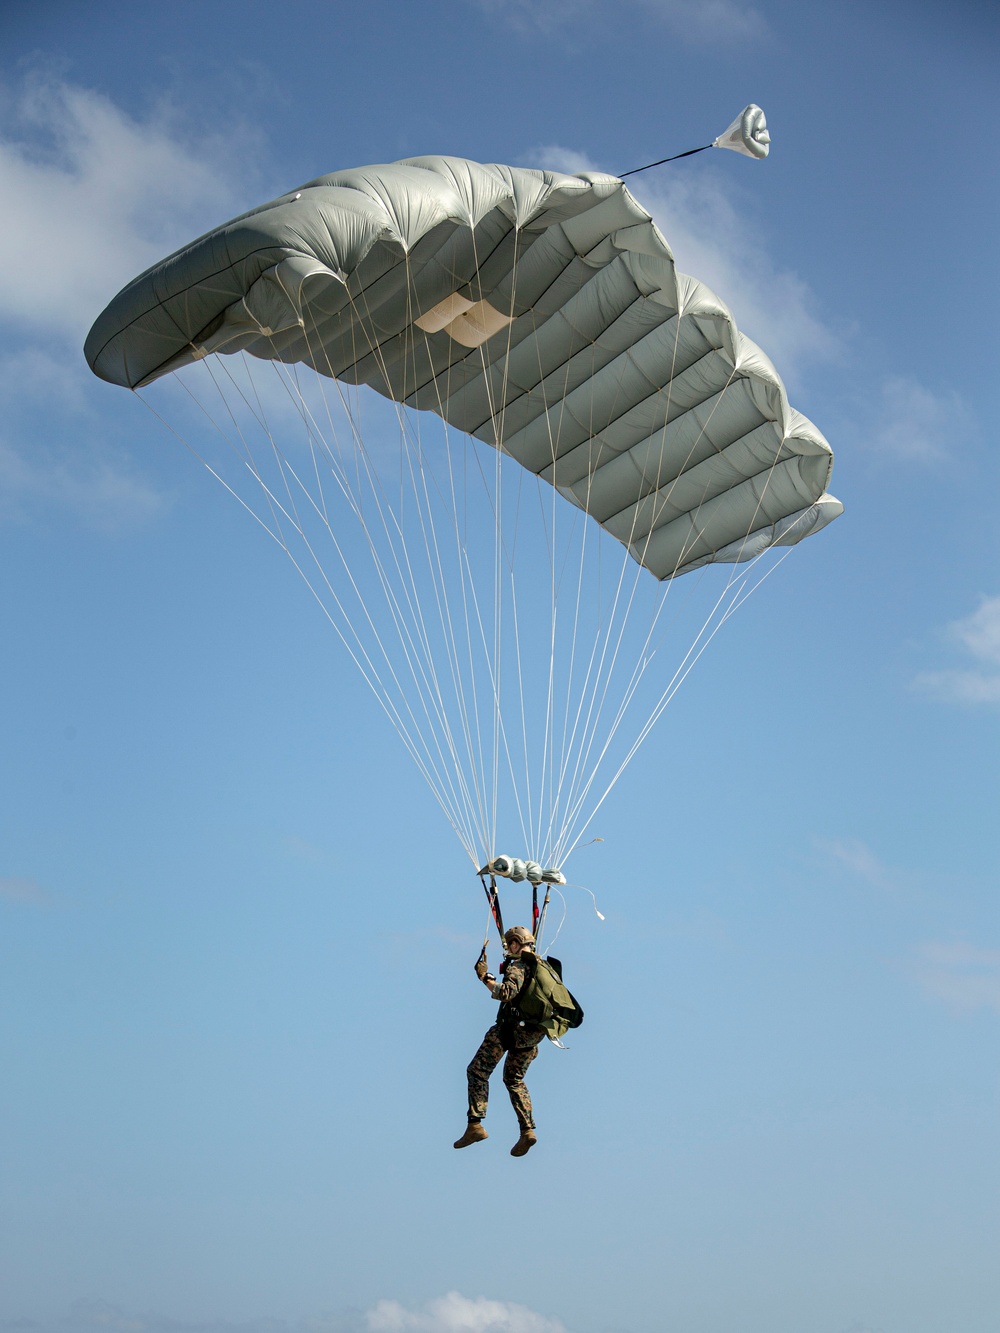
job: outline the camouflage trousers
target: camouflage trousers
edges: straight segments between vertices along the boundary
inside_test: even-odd
[[[467,1068],[470,1120],[481,1120],[486,1116],[489,1093],[489,1078],[506,1053],[502,1077],[522,1131],[535,1128],[530,1095],[523,1079],[528,1067],[538,1054],[538,1046],[544,1036],[543,1032],[519,1032],[515,1038],[515,1048],[505,1052],[496,1024],[487,1031],[481,1045]]]

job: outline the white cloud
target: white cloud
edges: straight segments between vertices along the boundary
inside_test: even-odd
[[[235,173],[241,149],[214,137],[184,144],[165,105],[147,119],[132,118],[98,93],[51,78],[33,77],[5,99],[0,120],[0,233],[6,237],[7,261],[0,269],[0,318],[81,341],[90,324],[117,289],[151,263],[236,207]]]
[[[830,840],[816,839],[814,844],[834,862],[846,868],[854,875],[879,889],[888,890],[895,888],[898,883],[898,874],[883,863],[863,841],[856,839]]]
[[[7,261],[0,269],[0,318],[5,334],[4,356],[0,359],[0,394],[5,404],[5,435],[0,440],[0,522],[24,522],[47,510],[72,515],[98,531],[118,531],[144,523],[168,502],[140,473],[135,462],[103,440],[80,442],[88,416],[92,425],[93,384],[82,355],[82,342],[91,322],[120,287],[160,257],[243,205],[237,175],[248,176],[247,162],[254,162],[243,133],[185,135],[167,103],[142,118],[129,115],[100,94],[45,74],[35,74],[14,86],[0,87],[0,233],[5,236]]]
[[[916,688],[943,700],[968,706],[991,705],[1000,704],[1000,674],[974,670],[955,670],[920,672],[915,679]]]
[[[1000,596],[982,597],[979,607],[970,616],[957,620],[946,628],[945,637],[974,659],[976,665],[921,673],[914,679],[916,687],[941,699],[966,705],[1000,704]]]
[[[548,32],[570,23],[577,23],[594,15],[598,8],[597,0],[545,0],[545,4],[533,0],[470,0],[474,6],[505,21],[517,31],[527,33],[539,31]]]
[[[693,275],[713,290],[727,304],[742,331],[762,346],[785,380],[793,385],[807,364],[832,360],[842,352],[838,338],[822,323],[817,312],[817,300],[806,282],[770,256],[764,237],[737,206],[731,194],[721,182],[709,174],[699,173],[697,178],[675,175],[626,182],[667,238],[679,270]],[[582,153],[556,145],[539,149],[541,165],[566,172],[601,169]]]
[[[638,0],[640,5],[667,24],[678,37],[693,44],[745,44],[762,36],[767,30],[766,20],[758,10],[731,0]]]
[[[970,617],[954,622],[948,632],[974,656],[1000,668],[1000,596],[983,597],[977,610]]]
[[[561,1320],[539,1314],[522,1305],[479,1297],[472,1300],[453,1291],[444,1296],[428,1302],[421,1310],[413,1311],[392,1300],[383,1300],[367,1313],[367,1322],[370,1333],[566,1333]]]
[[[331,852],[295,835],[287,835],[284,840],[286,848],[291,855],[309,864],[332,866],[336,864],[336,858]]]
[[[937,394],[912,377],[896,376],[884,382],[870,440],[874,446],[896,457],[919,462],[931,462],[946,458],[956,438],[969,433],[971,416],[956,393]]]
[[[140,526],[168,506],[170,500],[143,479],[129,459],[106,447],[75,450],[65,450],[44,445],[22,446],[0,441],[0,522],[29,522],[41,511],[69,514],[89,529],[113,534]]]
[[[33,879],[21,877],[0,876],[0,899],[12,902],[36,905],[48,903],[51,899],[51,895]]]
[[[675,38],[686,44],[727,46],[738,43],[744,46],[767,33],[766,21],[758,10],[731,0],[625,0],[631,7],[647,14],[667,27]],[[496,0],[471,0],[477,7],[504,20],[520,32],[549,31],[572,24],[578,26],[604,17],[619,21],[623,4],[611,5],[603,0]]]
[[[104,1330],[108,1333],[567,1333],[561,1320],[539,1314],[522,1305],[480,1297],[472,1300],[452,1291],[414,1311],[393,1300],[382,1300],[364,1314],[352,1310],[304,1317],[293,1321],[273,1318],[233,1322],[221,1320],[181,1321],[158,1313],[129,1311],[99,1299],[77,1300],[66,1317],[45,1325],[33,1324],[35,1333],[74,1333],[78,1330]],[[0,1333],[23,1333],[19,1323],[0,1321]]]
[[[965,942],[931,942],[920,946],[913,971],[917,981],[927,996],[943,1002],[957,1014],[985,1008],[1000,1012],[1000,949],[981,948]]]

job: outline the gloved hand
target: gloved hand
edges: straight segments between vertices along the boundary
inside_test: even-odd
[[[478,978],[482,981],[486,979],[488,972],[486,950],[485,945],[475,965],[475,972]]]

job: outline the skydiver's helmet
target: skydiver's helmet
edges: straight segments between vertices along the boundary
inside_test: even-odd
[[[507,930],[504,935],[504,943],[508,950],[512,943],[518,943],[523,947],[534,946],[535,942],[535,937],[525,926],[515,926]]]

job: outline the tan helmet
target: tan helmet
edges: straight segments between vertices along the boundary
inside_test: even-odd
[[[504,937],[504,943],[508,946],[515,941],[523,946],[534,945],[535,941],[534,935],[524,926],[515,926],[506,931]]]

